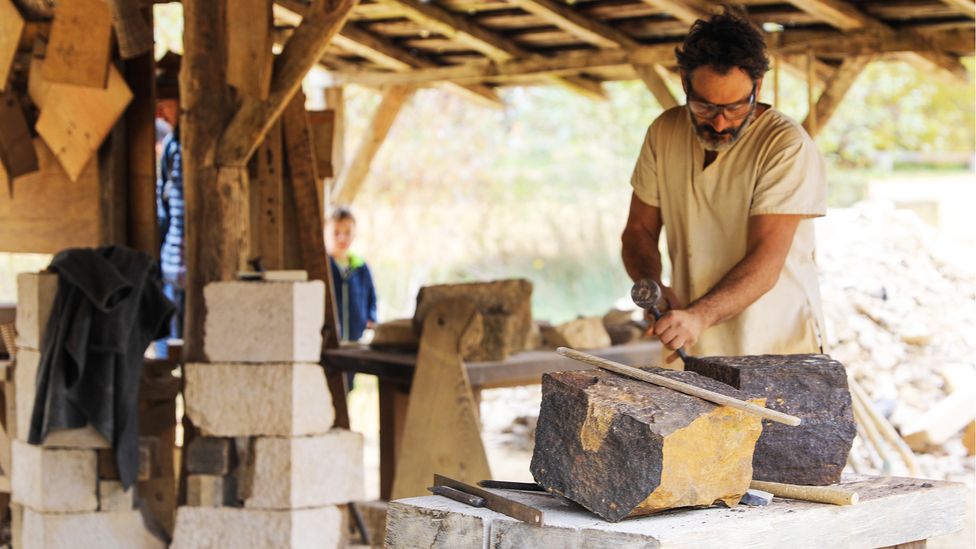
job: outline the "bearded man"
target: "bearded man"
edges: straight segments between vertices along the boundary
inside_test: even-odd
[[[826,214],[826,189],[823,158],[802,126],[758,99],[769,63],[761,33],[739,14],[729,10],[694,24],[676,53],[687,104],[667,110],[649,126],[631,181],[633,192],[628,221],[622,236],[622,257],[631,279],[651,278],[661,283],[662,260],[658,245],[663,226],[672,267],[670,286],[661,285],[670,309],[648,329],[671,351],[684,347],[691,354],[702,356],[807,353],[822,353],[823,322],[814,252],[813,218]]]

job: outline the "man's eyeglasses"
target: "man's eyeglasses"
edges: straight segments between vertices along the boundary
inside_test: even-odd
[[[687,104],[692,113],[698,117],[707,120],[712,120],[721,113],[730,121],[740,120],[749,115],[752,106],[756,100],[757,83],[754,82],[751,92],[747,100],[739,102],[726,104],[715,104],[703,101],[690,99],[694,93],[689,82],[686,81],[686,87],[689,97]]]

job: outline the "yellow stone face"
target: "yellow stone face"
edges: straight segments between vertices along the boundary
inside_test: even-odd
[[[709,413],[698,418],[690,424],[666,437],[663,448],[663,463],[660,485],[628,516],[639,516],[677,507],[710,505],[720,500],[731,506],[736,505],[749,486],[752,476],[752,461],[755,444],[761,434],[762,426],[759,416],[720,405]],[[752,399],[753,404],[764,405],[766,399]]]

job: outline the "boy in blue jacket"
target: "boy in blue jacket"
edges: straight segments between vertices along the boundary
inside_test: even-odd
[[[338,311],[339,333],[341,341],[347,342],[360,340],[366,328],[372,328],[377,318],[377,302],[375,290],[369,267],[362,258],[348,251],[355,237],[356,221],[352,213],[347,208],[338,208],[331,216],[328,229],[331,233],[330,264],[335,285],[336,303]]]

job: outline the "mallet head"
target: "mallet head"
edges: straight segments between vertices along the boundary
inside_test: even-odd
[[[661,296],[661,292],[660,288],[656,282],[648,277],[635,282],[631,291],[631,295],[632,299],[636,305],[646,310],[656,311],[658,302]]]

